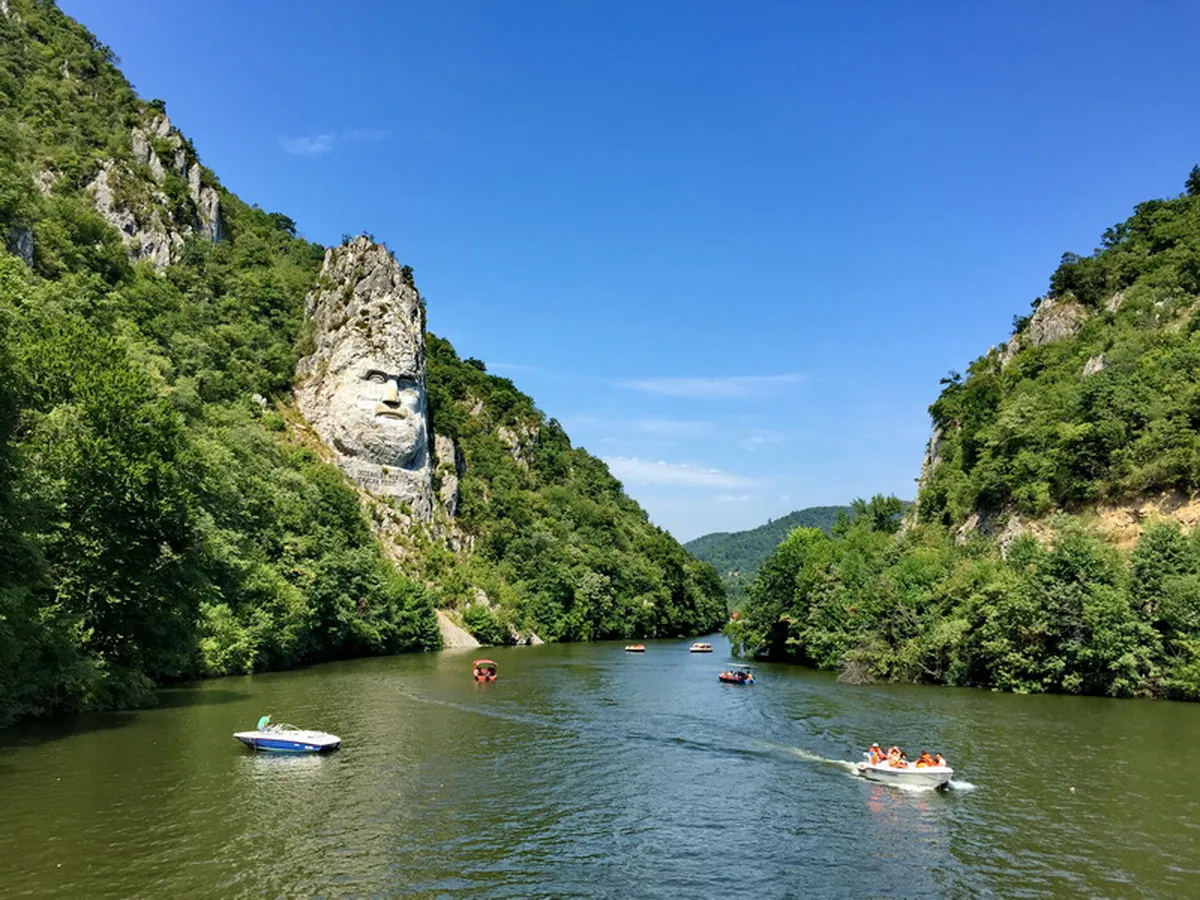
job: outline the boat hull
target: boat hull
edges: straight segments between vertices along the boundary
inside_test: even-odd
[[[337,736],[321,732],[295,731],[291,732],[251,731],[235,733],[234,737],[248,747],[257,751],[283,753],[317,753],[337,749],[342,741]]]
[[[870,780],[886,783],[919,787],[939,788],[945,785],[953,778],[954,770],[948,766],[926,767],[917,767],[911,764],[903,768],[891,767],[886,764],[872,765],[866,762],[859,762],[856,767],[857,773]]]
[[[737,685],[753,685],[755,681],[751,678],[749,679],[743,679],[729,678],[721,676],[717,676],[722,683]]]

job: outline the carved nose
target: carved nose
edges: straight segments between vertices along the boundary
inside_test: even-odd
[[[390,406],[395,406],[400,404],[400,398],[397,384],[394,379],[390,379],[387,383],[381,401]]]

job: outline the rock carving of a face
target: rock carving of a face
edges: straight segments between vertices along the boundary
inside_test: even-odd
[[[412,367],[405,367],[374,357],[361,357],[352,360],[339,372],[328,372],[334,388],[327,396],[333,423],[333,443],[341,453],[378,465],[405,468],[423,464],[426,446],[426,417],[419,375]]]
[[[359,237],[345,246],[328,250],[318,286],[309,296],[306,309],[314,328],[314,351],[298,362],[296,394],[298,408],[322,440],[335,449],[338,464],[364,489],[405,501],[416,516],[427,518],[433,500],[427,427],[423,309],[418,294],[387,249]]]

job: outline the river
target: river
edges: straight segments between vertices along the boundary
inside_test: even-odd
[[[714,654],[689,654],[687,641],[650,641],[643,656],[607,643],[488,650],[501,669],[496,684],[474,684],[468,651],[362,660],[290,672],[215,680],[163,691],[159,708],[19,726],[0,733],[0,896],[153,897],[680,897],[1200,897],[1200,786],[1191,778],[1189,753],[1200,745],[1200,706],[1091,698],[1025,697],[949,688],[840,685],[829,675],[781,665],[760,665],[754,687],[722,685],[714,676],[729,660],[727,642],[714,636]],[[914,792],[864,782],[849,765],[871,741],[944,752],[959,773],[948,791]],[[320,757],[255,755],[230,737],[268,712],[279,720],[339,733],[343,749]]]

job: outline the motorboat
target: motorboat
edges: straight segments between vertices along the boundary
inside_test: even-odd
[[[707,643],[698,643],[691,644],[690,652],[697,653],[709,653],[713,652],[713,648],[711,644]]]
[[[250,748],[258,751],[288,753],[316,753],[337,749],[341,743],[341,737],[320,731],[301,729],[291,724],[262,724],[255,730],[234,733],[234,737]]]
[[[473,676],[476,682],[494,682],[498,675],[498,666],[496,662],[489,659],[478,659],[473,661]]]
[[[869,761],[869,755],[864,753],[864,760],[856,764],[856,773],[874,781],[918,787],[937,788],[945,786],[954,775],[954,769],[948,766],[918,766],[910,762],[903,766],[891,766],[886,759],[874,764]]]
[[[744,685],[750,685],[754,684],[754,676],[749,666],[733,666],[730,670],[721,672],[719,676],[719,680],[724,683]]]
[[[638,653],[643,653],[647,650],[644,644],[631,644],[624,647],[625,652]]]

